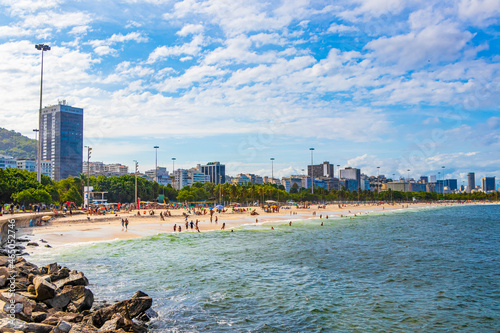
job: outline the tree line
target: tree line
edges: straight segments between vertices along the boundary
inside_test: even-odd
[[[475,193],[443,194],[439,193],[388,191],[379,192],[366,190],[349,191],[344,188],[340,190],[328,190],[316,187],[313,194],[311,189],[300,188],[295,184],[288,193],[283,185],[267,184],[249,184],[245,185],[233,184],[195,183],[180,190],[176,190],[170,185],[165,186],[141,177],[137,177],[137,195],[143,201],[156,201],[162,194],[166,203],[174,201],[183,202],[194,202],[205,201],[243,203],[262,203],[268,200],[283,202],[287,201],[302,202],[347,201],[405,201],[414,198],[425,201],[446,200],[498,200],[498,193]],[[129,175],[108,177],[104,176],[92,176],[88,178],[83,174],[56,182],[43,175],[40,184],[36,179],[36,173],[12,168],[0,169],[0,203],[13,203],[25,205],[42,203],[49,204],[61,204],[67,202],[73,202],[78,206],[83,205],[83,195],[84,187],[88,184],[93,187],[93,192],[107,192],[106,197],[108,202],[117,203],[129,203],[134,202],[135,194],[135,175]]]

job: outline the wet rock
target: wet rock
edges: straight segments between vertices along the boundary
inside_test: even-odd
[[[37,301],[42,301],[53,298],[56,294],[57,286],[47,281],[41,277],[38,276],[33,279],[36,296]]]
[[[43,312],[32,312],[31,316],[32,320],[36,323],[40,323],[46,319],[47,317],[47,313]]]
[[[39,246],[39,244],[35,242],[29,242],[28,241],[27,246],[35,246],[35,247]]]
[[[63,287],[68,285],[73,286],[81,285],[86,286],[88,285],[88,279],[84,276],[85,275],[81,272],[72,271],[67,278],[65,278],[55,282],[55,283],[58,288],[63,288]]]

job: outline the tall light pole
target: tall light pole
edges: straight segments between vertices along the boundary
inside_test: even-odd
[[[33,129],[33,132],[35,132],[35,141],[37,141],[37,145],[36,158],[38,159],[39,154],[38,151],[39,153],[38,139],[38,135],[39,129]],[[35,169],[37,172],[38,168],[37,170],[37,165],[38,165],[36,161],[35,162]],[[37,174],[37,180],[38,178],[38,172]]]
[[[442,166],[443,172],[443,185],[442,192],[444,198],[444,194],[445,178],[445,166]]]
[[[87,189],[85,192],[85,196],[87,200],[87,210],[89,209],[90,199],[89,181],[90,171],[90,166],[89,162],[91,155],[92,148],[89,146],[85,146],[85,149],[86,147],[88,152],[87,157]]]
[[[40,90],[40,94],[39,117],[39,130],[43,129],[42,128],[42,103],[43,81],[43,55],[44,51],[48,51],[51,49],[50,46],[43,44],[36,44],[35,47],[36,49],[41,51],[41,71]],[[41,137],[40,137],[38,142],[37,161],[36,170],[37,168],[37,180],[40,184],[41,180],[41,153],[42,149],[41,144]]]
[[[157,149],[160,147],[155,145],[153,148],[155,149],[155,182],[157,182],[158,184],[157,169]]]
[[[272,165],[272,176],[271,180],[274,185],[274,178],[273,165],[275,158],[270,158]]]
[[[391,190],[391,201],[393,201],[393,193],[392,192],[394,191]],[[392,181],[394,182],[395,175],[393,172],[393,176]]]
[[[140,209],[138,204],[137,189],[137,178],[138,166],[138,162],[135,160],[134,159],[135,165],[135,197],[135,204],[134,204],[138,210]]]
[[[314,152],[315,148],[309,148],[309,149],[311,152],[311,182],[312,190],[312,194],[314,194],[314,173],[313,156],[313,150]]]

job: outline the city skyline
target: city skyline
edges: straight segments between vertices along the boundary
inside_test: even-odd
[[[133,3],[116,3],[28,1],[1,3],[3,21],[0,27],[2,65],[0,85],[3,92],[0,114],[1,125],[32,137],[32,129],[36,128],[40,78],[40,53],[33,45],[44,42],[52,47],[44,56],[43,107],[66,99],[69,104],[85,109],[84,144],[93,147],[92,160],[123,164],[132,168],[135,159],[144,170],[154,168],[156,145],[159,165],[169,168],[174,156],[178,167],[187,168],[202,161],[222,161],[228,174],[247,173],[271,175],[271,157],[275,158],[273,172],[276,178],[301,173],[310,163],[310,147],[314,147],[314,161],[329,161],[336,166],[359,168],[368,175],[380,174],[405,176],[436,175],[445,167],[446,178],[456,178],[462,185],[471,171],[484,176],[498,176],[500,169],[498,105],[500,101],[499,31],[500,3],[484,1],[435,1],[422,3],[367,1],[340,2],[334,7],[327,1],[270,3],[234,1],[224,6],[215,1],[137,1]]]

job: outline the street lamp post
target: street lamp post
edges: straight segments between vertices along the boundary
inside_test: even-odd
[[[155,182],[159,183],[158,182],[157,171],[157,149],[160,147],[155,145],[154,147],[155,151]]]
[[[89,146],[85,146],[85,149],[86,147],[88,152],[87,157],[87,190],[85,191],[85,195],[87,203],[87,210],[89,209],[90,199],[89,181],[90,173],[90,165],[89,163],[91,155],[92,148]]]
[[[274,171],[273,167],[273,163],[275,159],[276,158],[270,158],[272,165],[272,176],[271,181],[274,185],[274,174],[273,169]]]
[[[408,185],[407,198],[407,202],[408,200],[408,193],[410,190],[410,180],[409,175],[410,169],[407,169],[408,174],[407,179]]]
[[[311,151],[311,182],[312,194],[314,194],[314,171],[313,156],[313,152],[315,149],[316,148],[312,148],[308,149]]]
[[[35,45],[36,49],[41,51],[41,73],[40,90],[40,94],[39,117],[39,130],[43,129],[42,128],[42,103],[43,81],[43,55],[44,51],[48,51],[51,49],[50,46],[43,44],[39,44]],[[38,144],[37,159],[37,163],[36,167],[37,171],[37,180],[40,184],[41,180],[41,149],[42,151],[41,142],[41,138],[39,138]]]
[[[135,204],[134,204],[138,210],[140,209],[138,204],[137,187],[137,180],[138,164],[137,160],[134,160],[135,164],[135,171],[134,176],[135,174]]]
[[[442,166],[443,172],[443,183],[442,192],[444,198],[444,194],[445,178],[445,166]]]

